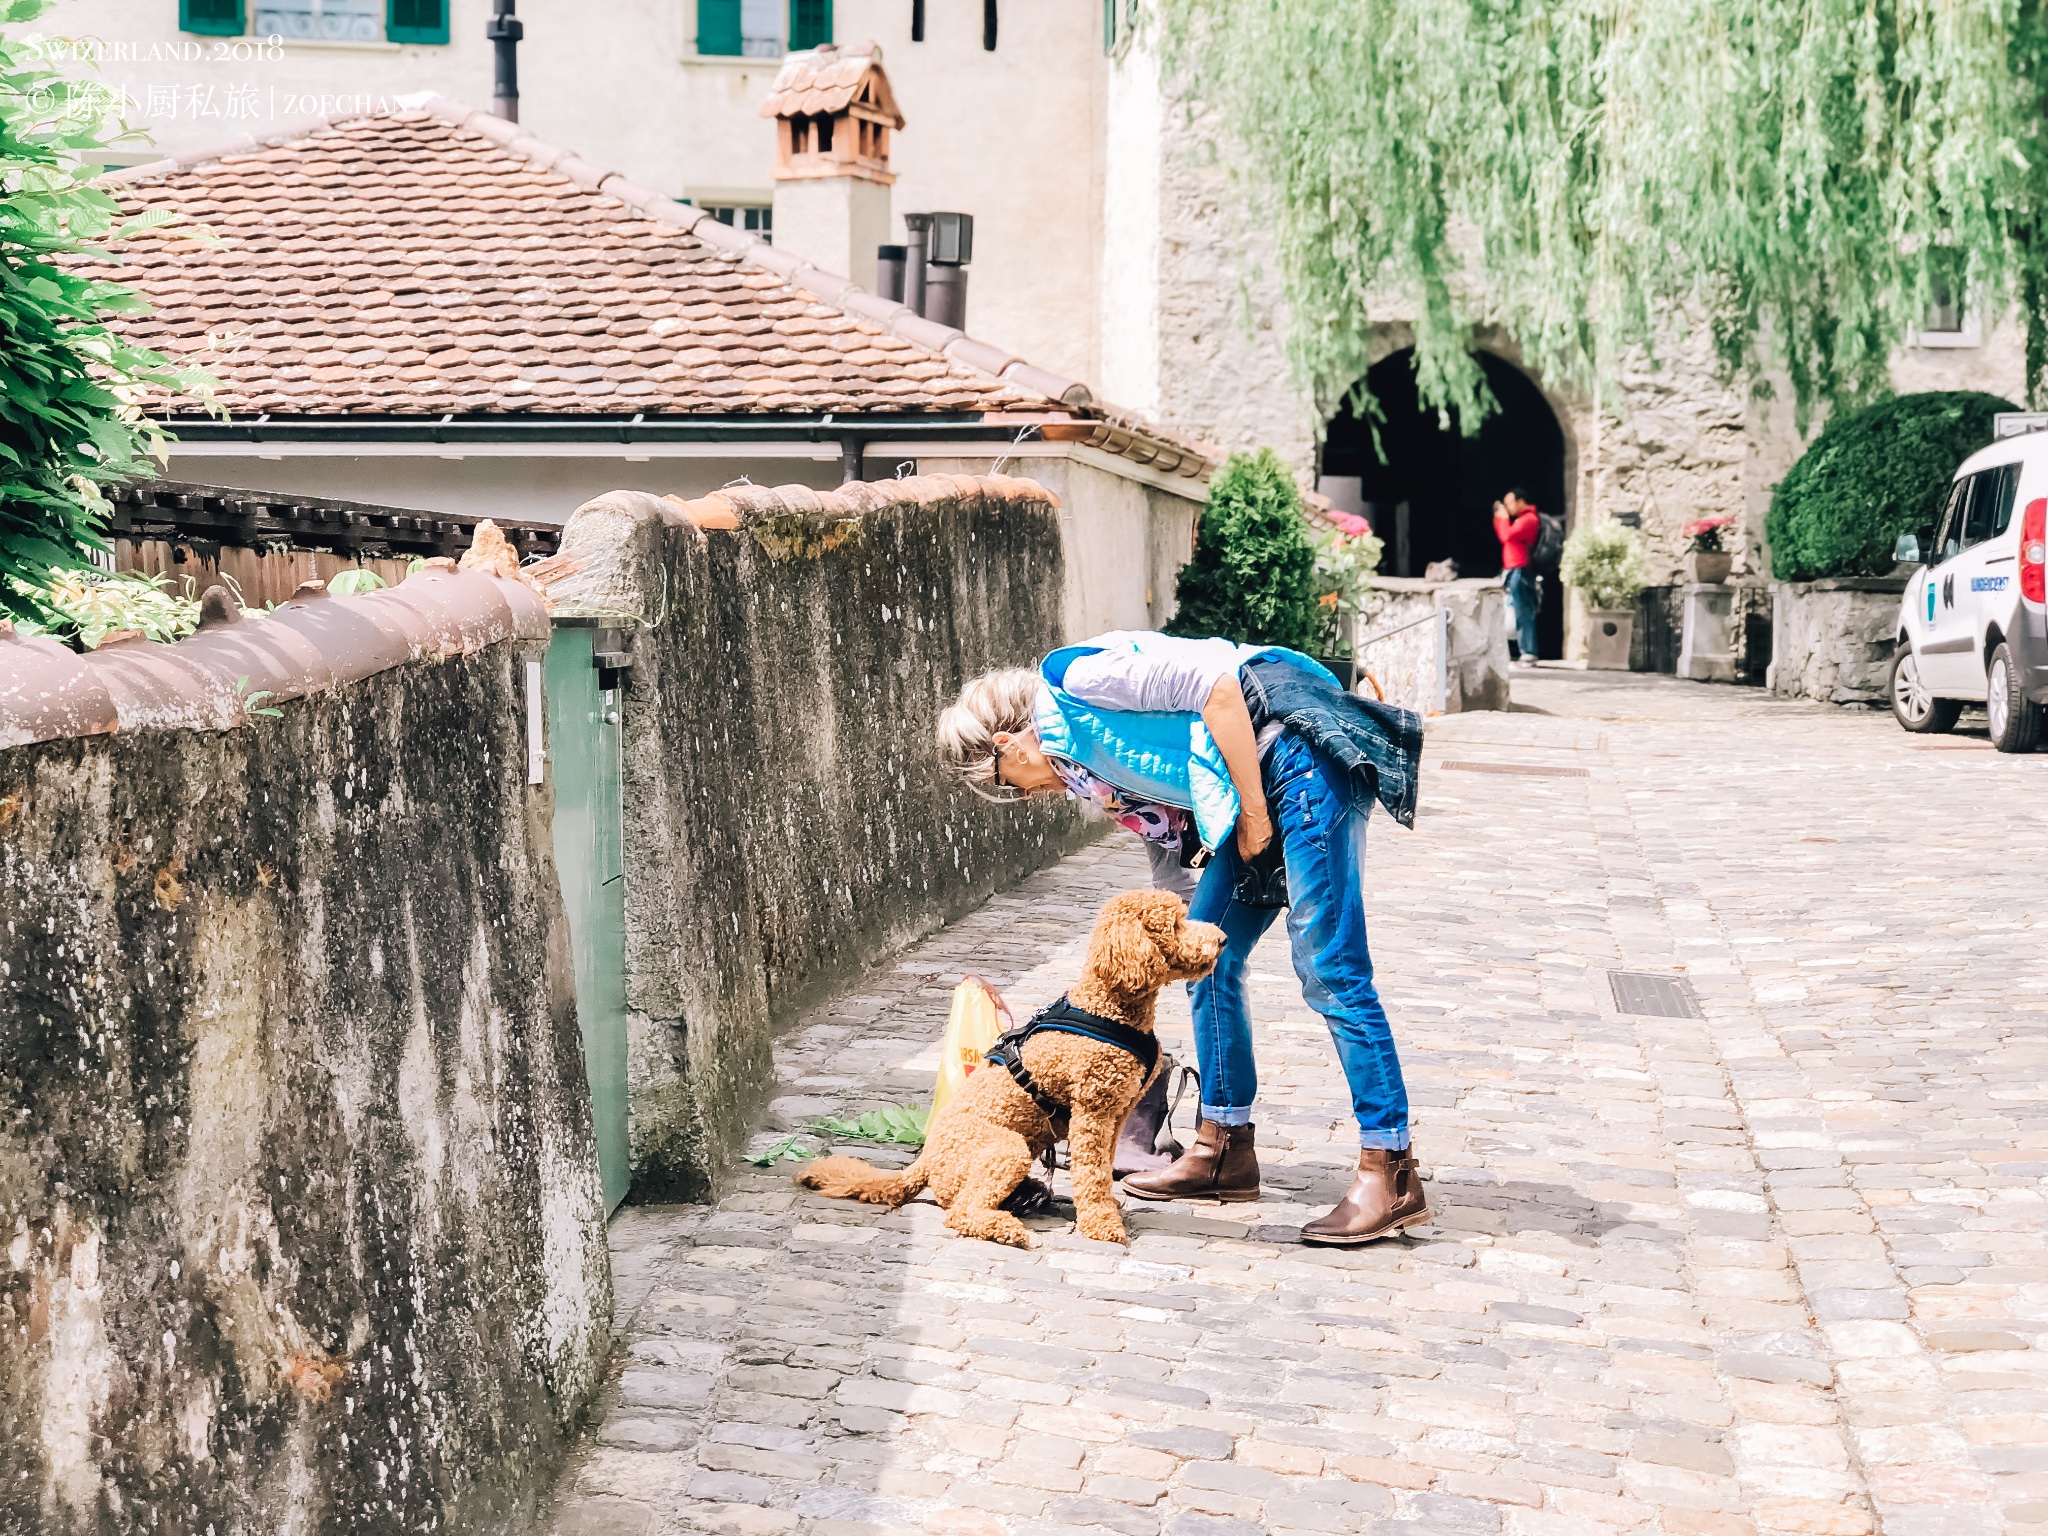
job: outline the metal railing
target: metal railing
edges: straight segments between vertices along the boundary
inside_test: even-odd
[[[1448,647],[1449,609],[1435,608],[1429,612],[1357,641],[1354,646],[1354,654],[1363,668],[1363,655],[1367,647],[1428,623],[1435,626],[1435,662],[1433,696],[1430,712],[1440,714],[1446,709],[1448,689]]]

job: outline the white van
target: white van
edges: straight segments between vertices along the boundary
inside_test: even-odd
[[[1920,734],[1952,729],[1965,702],[1985,705],[1993,745],[2005,752],[2031,752],[2041,737],[2048,692],[2048,433],[2035,432],[1998,441],[1968,458],[1958,470],[1938,519],[1931,549],[1922,554],[1913,535],[1900,537],[1898,558],[1926,561],[1905,590],[1898,622],[1890,691],[1893,712],[1903,729]]]

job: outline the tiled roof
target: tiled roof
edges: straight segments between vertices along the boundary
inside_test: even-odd
[[[93,269],[147,293],[157,312],[125,323],[137,340],[199,360],[224,383],[218,400],[238,415],[644,414],[650,418],[761,413],[860,415],[971,412],[1031,422],[1048,439],[1081,443],[1173,475],[1202,477],[1221,454],[1094,397],[1088,387],[942,324],[526,133],[516,125],[434,95],[399,111],[315,121],[102,177],[129,209],[172,208],[212,227],[221,246],[150,232],[120,245],[127,266]]]
[[[421,108],[314,125],[276,143],[136,168],[109,178],[129,212],[170,208],[213,229],[219,246],[156,231],[121,243],[122,266],[99,272],[144,291],[156,312],[124,325],[137,342],[198,358],[223,381],[219,400],[237,414],[873,413],[1046,410],[1071,380],[991,377],[1017,361],[929,322],[930,340],[834,305],[790,279],[849,286],[648,191],[523,135],[515,126],[435,98]],[[937,350],[955,339],[988,355],[961,360]]]

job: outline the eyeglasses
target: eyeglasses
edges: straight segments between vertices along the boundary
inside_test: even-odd
[[[1029,798],[1029,792],[1020,787],[1005,781],[1003,777],[1003,746],[997,746],[991,760],[991,777],[987,784],[974,786],[984,798],[1000,803],[1017,803]]]

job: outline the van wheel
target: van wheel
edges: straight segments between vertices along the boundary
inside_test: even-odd
[[[2043,708],[2026,697],[2020,685],[2020,677],[2007,645],[2001,642],[1993,652],[1987,679],[1987,718],[1991,740],[1999,752],[2026,753],[2034,750],[2042,734]]]
[[[1897,721],[1904,730],[1918,734],[1944,733],[1952,729],[1961,715],[1961,701],[1935,698],[1921,680],[1916,659],[1909,644],[1902,643],[1896,653],[1892,668],[1889,691],[1892,710]]]

